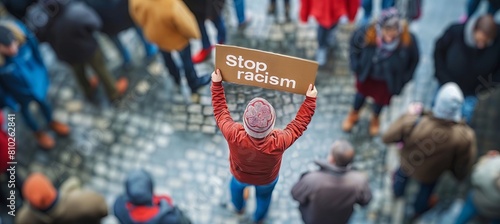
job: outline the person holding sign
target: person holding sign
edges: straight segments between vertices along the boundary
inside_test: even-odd
[[[317,90],[311,83],[307,91],[305,101],[301,106],[294,120],[282,130],[274,129],[276,115],[273,106],[266,100],[258,97],[251,100],[248,104],[243,115],[243,124],[237,123],[232,119],[226,103],[221,73],[219,69],[212,74],[212,102],[216,122],[228,143],[230,156],[229,157],[232,176],[230,187],[232,202],[239,214],[244,213],[245,203],[244,191],[248,186],[256,186],[256,193],[257,207],[253,217],[255,222],[262,223],[267,213],[271,200],[272,193],[277,182],[283,153],[303,134],[311,120],[315,111]]]
[[[407,23],[403,22],[398,12],[394,7],[384,11],[376,22],[367,26],[359,28],[353,35],[350,42],[350,66],[356,77],[356,87],[357,91],[352,111],[348,115],[344,121],[342,127],[343,131],[350,132],[359,119],[359,112],[365,101],[366,97],[370,97],[374,99],[373,115],[370,122],[369,133],[371,137],[379,134],[379,116],[384,106],[389,105],[392,96],[400,93],[407,82],[411,80],[419,60],[419,51],[415,36],[409,30]]]

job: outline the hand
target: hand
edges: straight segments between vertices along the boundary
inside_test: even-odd
[[[212,75],[212,82],[222,82],[222,76],[219,69],[215,69],[217,70],[213,72]]]
[[[308,97],[316,98],[317,94],[317,92],[316,87],[312,84],[310,84],[306,94],[307,98]]]
[[[411,102],[408,108],[407,113],[411,115],[418,115],[422,113],[423,111],[423,104],[420,102],[413,102],[412,104]]]

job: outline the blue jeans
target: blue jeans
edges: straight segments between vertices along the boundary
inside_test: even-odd
[[[462,115],[465,119],[468,125],[471,121],[473,117],[476,105],[478,101],[478,98],[475,96],[467,96],[464,98],[464,102],[462,106]]]
[[[473,192],[471,191],[468,195],[461,212],[458,217],[455,223],[456,224],[467,224],[471,219],[475,218],[478,214],[477,208],[474,204],[473,199]],[[496,219],[498,220],[490,220],[490,224],[500,224],[500,219]]]
[[[244,0],[234,0],[235,9],[238,21],[238,25],[239,23],[240,25],[245,22],[245,4]]]
[[[363,0],[362,2],[362,6],[364,10],[364,16],[363,21],[364,19],[364,24],[369,23],[367,22],[371,19],[373,8],[373,0]],[[385,9],[395,6],[395,0],[382,0],[381,5],[382,10]]]
[[[414,207],[415,213],[420,215],[424,213],[430,209],[428,203],[434,189],[436,185],[436,182],[427,184],[425,183],[419,183],[420,188],[413,205]],[[410,177],[404,173],[400,167],[394,175],[393,185],[393,189],[395,197],[400,197],[404,196],[406,187]]]
[[[216,17],[212,21],[217,30],[217,37],[218,43],[225,43],[226,39],[226,29],[223,20],[220,15]],[[209,38],[205,25],[204,20],[199,20],[198,23],[201,35],[203,49],[207,49],[211,47],[210,39]]]
[[[111,39],[117,48],[120,53],[122,57],[124,65],[125,64],[127,64],[131,62],[131,56],[129,52],[126,48],[121,42],[118,37],[118,35],[116,35],[111,37]],[[137,27],[134,27],[139,37],[145,48],[146,56],[149,57],[154,55],[157,53],[158,49],[155,45],[148,42],[145,38],[143,34],[141,29]]]
[[[353,109],[356,111],[359,111],[365,103],[366,97],[364,96],[360,93],[356,93],[355,98],[354,105]],[[373,103],[373,113],[377,116],[379,115],[384,107],[384,105],[380,105],[375,103],[374,105]]]
[[[191,54],[191,48],[189,43],[184,49],[178,52],[182,62],[182,66],[184,71],[184,73],[188,82],[189,86],[194,93],[199,86],[199,80],[192,61]],[[176,84],[179,85],[181,84],[181,78],[180,71],[178,67],[172,57],[171,52],[161,51],[164,61],[165,65],[169,71],[170,75],[173,77]]]
[[[332,31],[336,26],[338,24],[336,24],[329,28],[325,28],[320,25],[318,25],[317,35],[317,39],[319,47],[320,48],[327,48],[329,45],[328,41]]]
[[[266,217],[270,204],[272,197],[272,193],[279,178],[278,176],[271,184],[265,185],[255,186],[256,190],[256,195],[257,207],[253,217],[254,221],[258,222],[262,220]],[[243,197],[243,193],[245,188],[253,185],[240,182],[233,176],[230,183],[231,199],[233,204],[238,211],[241,211],[245,206],[245,201]]]
[[[24,99],[20,100],[16,99],[20,105],[20,111],[24,119],[24,120],[30,129],[35,132],[40,130],[40,128],[37,123],[32,113],[29,109],[29,106],[30,102],[34,101],[34,102],[38,103],[40,109],[43,115],[47,122],[51,122],[53,121],[51,108],[49,104],[46,100],[38,100],[32,97],[22,97],[26,99]]]

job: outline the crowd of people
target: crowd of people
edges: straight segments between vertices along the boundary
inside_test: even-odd
[[[205,25],[207,19],[217,28],[217,43],[227,43],[227,34],[222,9],[227,3],[223,0],[109,0],[2,0],[3,6],[11,14],[0,19],[0,107],[20,112],[23,120],[31,130],[40,148],[50,151],[56,142],[35,120],[29,106],[34,101],[51,129],[60,136],[70,135],[71,128],[57,120],[47,99],[49,73],[39,49],[39,41],[48,43],[60,61],[70,66],[85,97],[91,103],[96,96],[96,89],[101,81],[110,102],[117,100],[126,93],[129,83],[125,76],[116,77],[107,67],[102,48],[96,38],[96,33],[104,34],[113,42],[122,59],[121,69],[127,70],[134,66],[132,57],[118,34],[133,28],[144,46],[146,64],[160,53],[169,74],[177,85],[181,85],[181,73],[185,76],[193,95],[206,84],[211,86],[213,112],[216,124],[227,141],[231,174],[229,190],[234,211],[244,215],[250,187],[256,186],[256,209],[253,216],[254,223],[264,223],[272,200],[272,194],[278,181],[283,154],[306,130],[315,112],[318,92],[312,82],[296,116],[283,130],[274,128],[276,115],[273,105],[265,99],[257,97],[248,102],[240,123],[234,121],[227,106],[221,71],[217,69],[211,74],[198,75],[193,65],[205,61],[210,57],[213,47]],[[447,27],[435,43],[433,55],[435,74],[439,85],[429,112],[420,102],[413,103],[407,111],[384,131],[380,130],[380,114],[413,78],[420,58],[418,36],[410,31],[408,22],[421,17],[421,0],[404,16],[396,6],[398,1],[383,0],[380,15],[372,18],[373,1],[369,0],[301,0],[298,15],[299,22],[307,22],[311,16],[317,23],[317,46],[316,60],[320,66],[326,64],[331,43],[329,37],[338,25],[355,22],[360,8],[364,8],[364,14],[350,39],[349,58],[350,68],[355,77],[355,94],[352,108],[339,128],[349,133],[360,119],[360,112],[368,97],[374,100],[368,133],[371,137],[380,136],[385,144],[396,143],[400,150],[400,167],[395,171],[392,185],[394,198],[403,197],[411,178],[418,183],[419,189],[412,206],[411,220],[416,220],[435,205],[438,199],[433,191],[445,172],[451,172],[458,182],[466,182],[469,176],[472,185],[455,223],[463,224],[477,217],[500,224],[500,145],[483,156],[478,152],[474,130],[470,127],[479,96],[500,81],[500,25],[493,18],[500,1],[490,0],[488,14],[474,15],[480,0],[468,0],[467,15]],[[355,204],[366,206],[371,202],[372,194],[367,175],[351,168],[357,150],[346,140],[333,141],[328,157],[314,162],[320,168],[303,174],[291,190],[291,195],[298,203],[303,223],[348,223]],[[78,223],[97,223],[110,212],[103,196],[82,188],[78,180],[71,177],[58,188],[42,173],[33,173],[25,178],[17,177],[17,188],[25,202],[15,219],[19,224]],[[117,198],[113,206],[113,213],[121,223],[191,223],[190,218],[175,204],[170,196],[154,194],[154,179],[145,170],[132,170],[125,180],[125,192]],[[234,0],[238,29],[246,29],[252,21],[245,16],[245,1]],[[7,171],[7,136],[4,131],[0,133],[0,171]],[[284,10],[286,22],[294,22],[289,0],[284,0]],[[193,55],[190,42],[201,37],[202,49]],[[267,10],[268,14],[277,15],[277,1],[270,0]],[[178,66],[172,56],[173,51],[179,54],[182,64]],[[95,74],[85,69],[90,66]]]

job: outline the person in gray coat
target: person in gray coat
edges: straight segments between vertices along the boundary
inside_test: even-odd
[[[459,216],[456,221],[456,224],[465,224],[477,216],[480,216],[484,218],[489,219],[492,224],[500,224],[500,156],[498,151],[493,150],[481,158],[473,171],[472,178],[472,188],[470,192]]]
[[[351,164],[355,155],[354,147],[348,142],[344,140],[339,140],[333,143],[330,155],[328,157],[328,162],[324,161],[318,161],[314,162],[321,168],[319,170],[303,174],[298,183],[296,183],[291,192],[294,199],[299,202],[299,209],[302,215],[303,221],[307,224],[343,224],[348,222],[350,217],[353,212],[353,206],[356,204],[363,206],[367,205],[371,200],[372,196],[368,181],[368,177],[363,173],[351,170]]]

